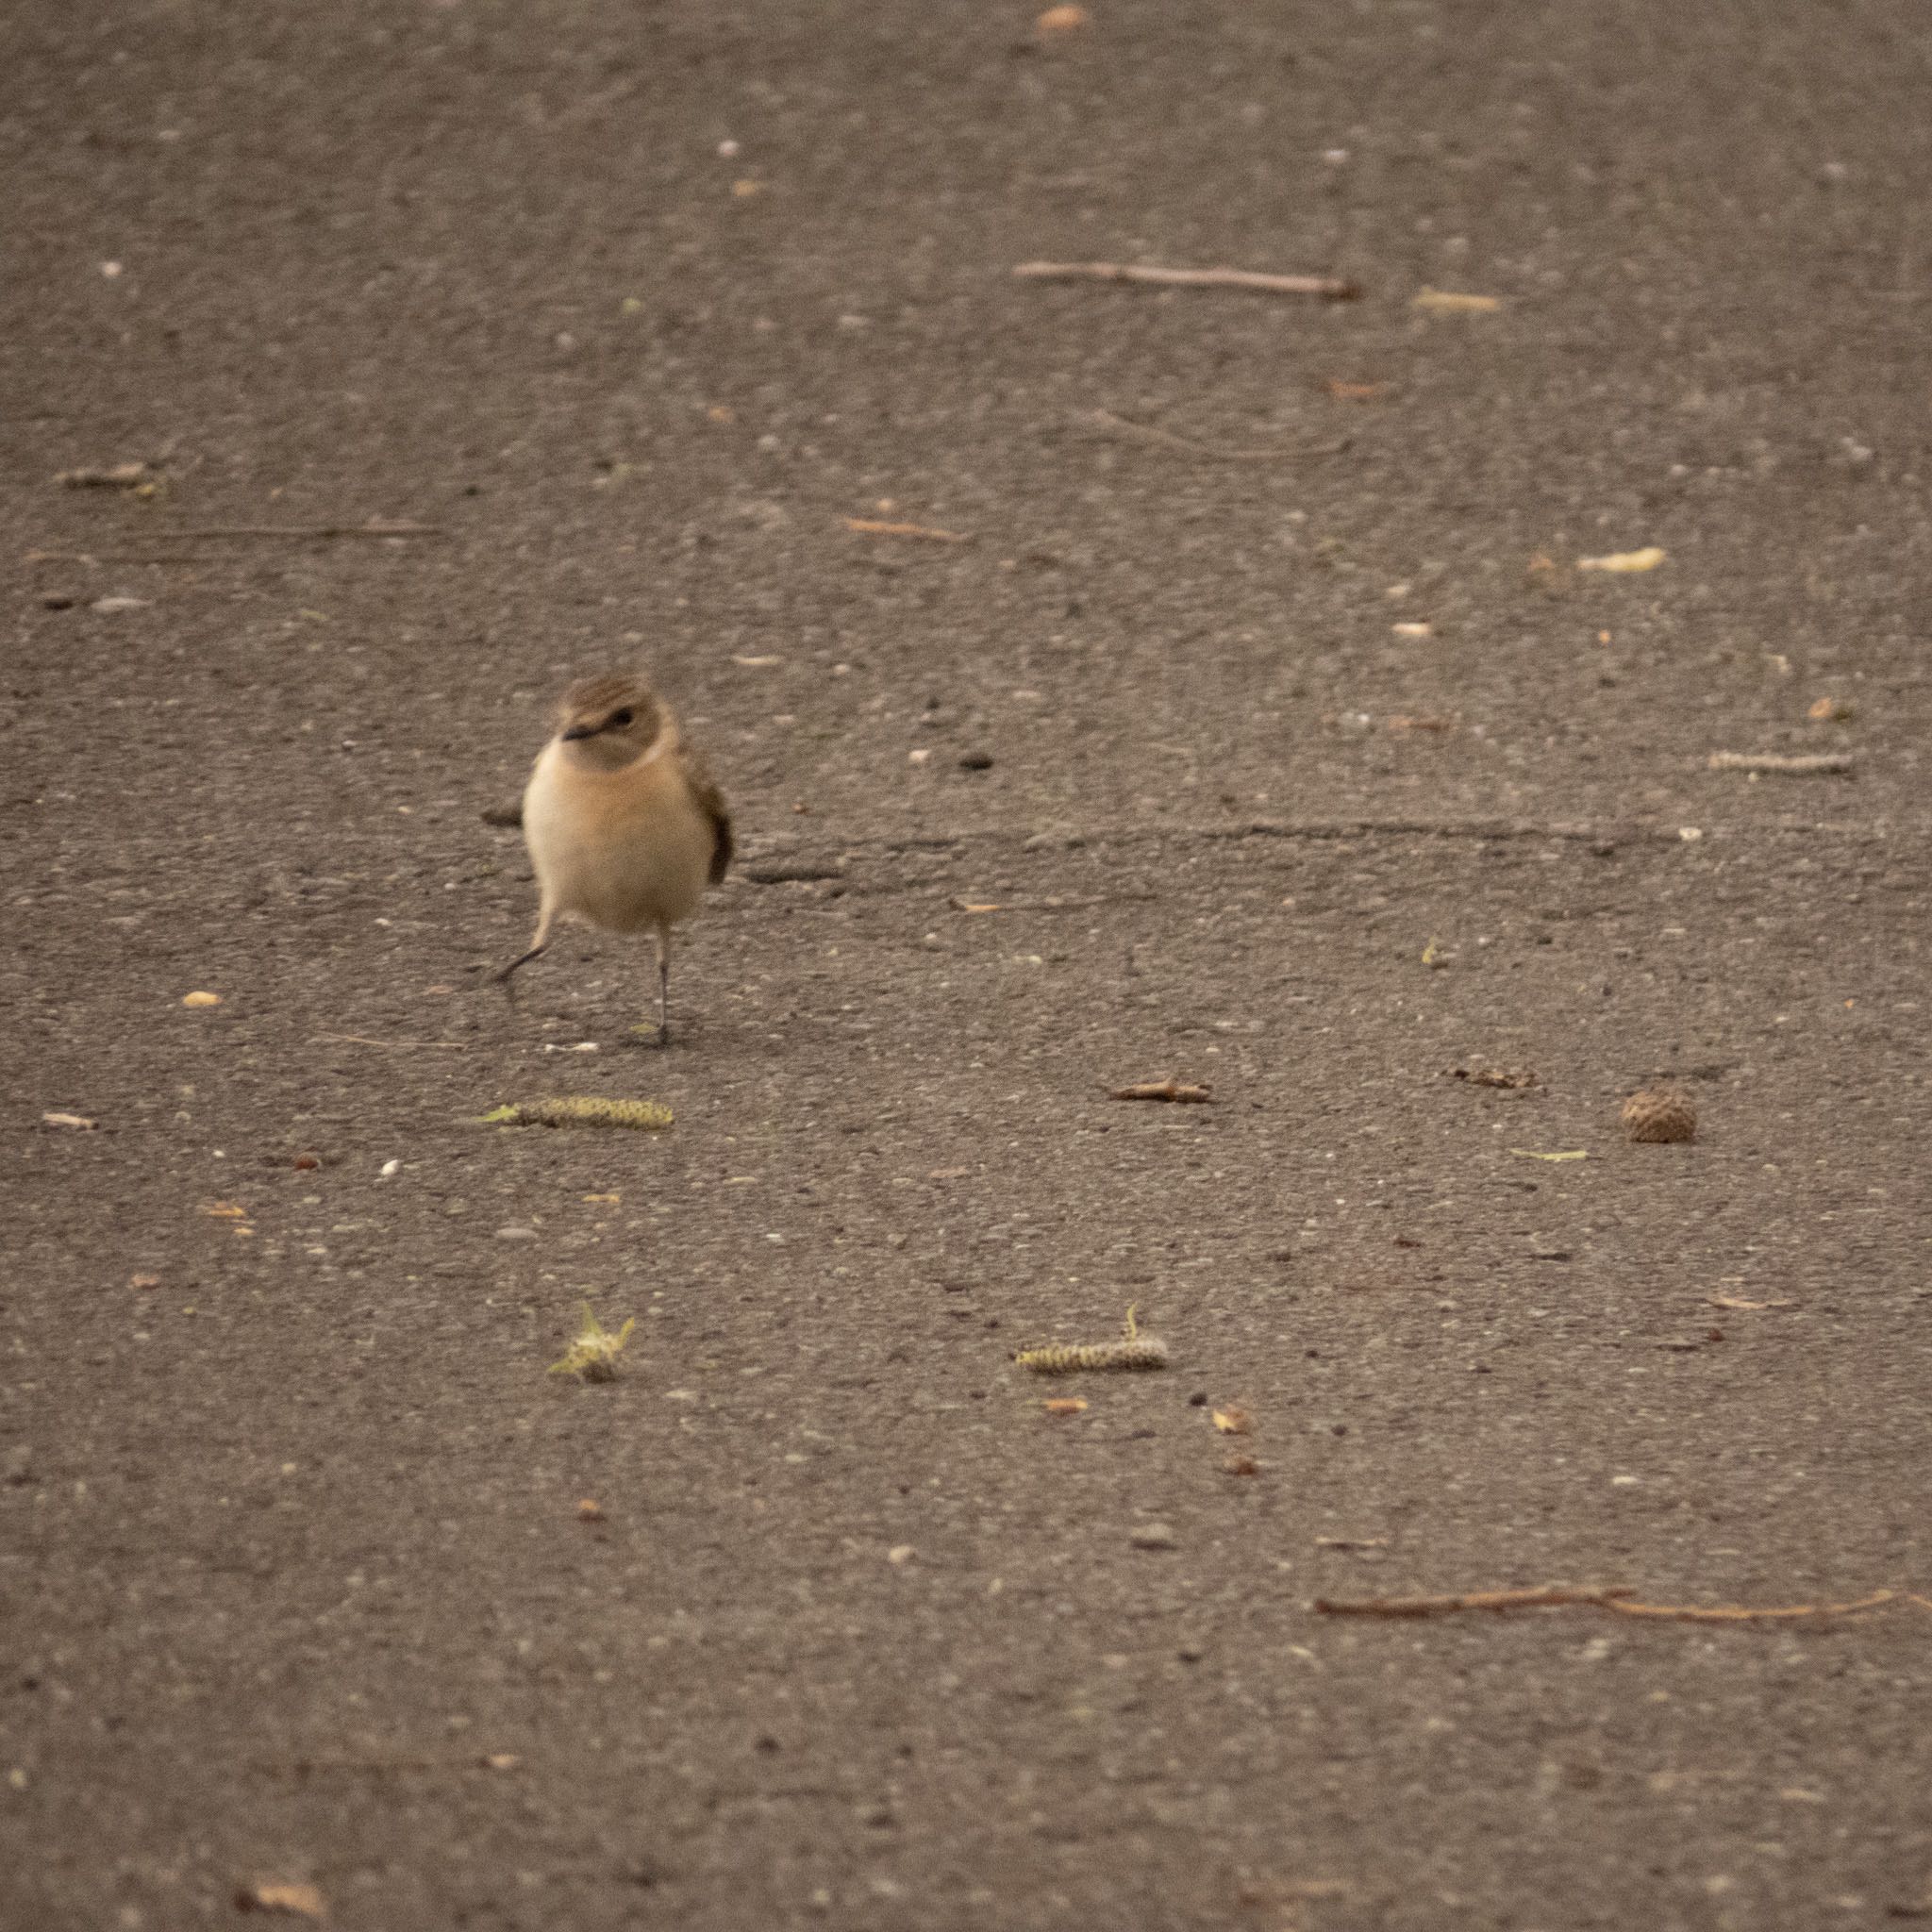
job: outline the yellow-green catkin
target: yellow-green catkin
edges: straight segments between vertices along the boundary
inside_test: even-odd
[[[571,1125],[607,1126],[643,1130],[662,1130],[674,1124],[671,1108],[654,1101],[611,1099],[595,1096],[565,1096],[501,1107],[479,1118],[477,1124],[567,1126]]]
[[[588,1301],[583,1305],[579,1329],[561,1359],[550,1365],[549,1374],[575,1374],[587,1382],[614,1380],[618,1372],[617,1362],[635,1325],[635,1318],[627,1318],[619,1331],[605,1330]]]
[[[1138,1325],[1135,1307],[1129,1306],[1121,1340],[1102,1344],[1048,1344],[1020,1351],[1014,1357],[1018,1365],[1037,1374],[1059,1375],[1085,1371],[1104,1372],[1161,1370],[1168,1366],[1168,1349],[1163,1340],[1142,1332]]]

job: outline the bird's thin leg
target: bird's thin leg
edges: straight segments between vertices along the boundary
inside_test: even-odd
[[[670,1041],[668,1011],[669,966],[670,940],[668,930],[659,930],[657,942],[659,984],[658,1045],[668,1047]]]
[[[493,976],[496,983],[508,987],[515,973],[524,965],[532,961],[547,950],[549,930],[554,919],[554,908],[545,905],[541,910],[539,922],[530,946],[526,952],[497,972]]]

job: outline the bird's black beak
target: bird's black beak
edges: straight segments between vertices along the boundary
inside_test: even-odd
[[[579,724],[566,729],[561,735],[564,741],[574,741],[585,740],[596,735],[598,727]]]

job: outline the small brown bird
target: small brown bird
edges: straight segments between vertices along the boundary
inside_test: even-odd
[[[695,911],[707,885],[722,882],[734,853],[732,828],[725,801],[699,757],[684,743],[675,716],[641,675],[617,674],[578,680],[562,696],[556,733],[539,756],[524,795],[521,823],[540,887],[540,912],[530,949],[497,974],[502,983],[546,949],[555,920],[572,915],[619,934],[651,931],[656,938],[659,977],[658,1042],[669,1044],[668,992],[671,927]]]

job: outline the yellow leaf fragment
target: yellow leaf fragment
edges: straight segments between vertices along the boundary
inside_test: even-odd
[[[198,1008],[217,1007],[222,1003],[221,995],[212,991],[193,991],[184,995],[180,1003],[183,1007]]]
[[[42,1112],[42,1124],[51,1128],[88,1131],[94,1130],[99,1124],[93,1119],[65,1112]]]
[[[1036,30],[1043,36],[1061,35],[1076,31],[1090,24],[1091,16],[1086,8],[1077,5],[1065,4],[1052,7],[1040,13],[1036,22]]]
[[[1244,1435],[1250,1433],[1253,1426],[1252,1418],[1247,1411],[1236,1407],[1225,1410],[1214,1410],[1211,1417],[1214,1427],[1221,1433],[1234,1435]]]
[[[326,1907],[319,1889],[308,1883],[265,1883],[243,1888],[236,1896],[238,1909],[275,1912],[319,1920],[325,1916]]]
[[[1088,1409],[1089,1404],[1084,1398],[1058,1398],[1043,1401],[1042,1407],[1045,1413],[1056,1415],[1068,1415],[1081,1413]]]
[[[1582,1160],[1588,1158],[1587,1150],[1542,1152],[1511,1147],[1508,1152],[1514,1156],[1552,1162],[1561,1162]]]
[[[1442,313],[1487,313],[1498,311],[1502,306],[1500,298],[1478,294],[1441,291],[1424,286],[1412,300],[1412,307],[1428,312]]]
[[[55,480],[66,488],[113,488],[136,490],[155,475],[145,461],[128,461],[103,468],[81,468],[58,473]]]
[[[860,534],[905,537],[954,543],[969,541],[965,535],[945,529],[910,523],[847,517],[843,521],[849,530]]]
[[[1633,551],[1609,554],[1598,557],[1578,558],[1576,568],[1616,574],[1642,573],[1655,569],[1666,559],[1667,553],[1661,547],[1649,546]]]
[[[218,1200],[204,1202],[201,1206],[201,1212],[212,1218],[233,1220],[246,1219],[248,1211],[243,1206],[230,1202]]]

